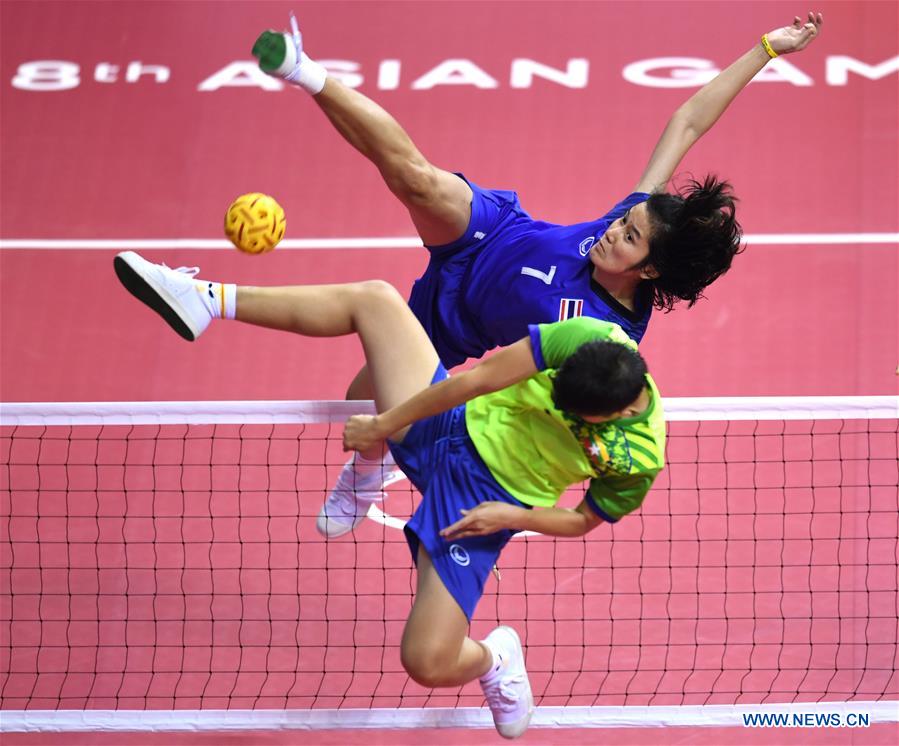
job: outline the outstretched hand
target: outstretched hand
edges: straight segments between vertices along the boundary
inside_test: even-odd
[[[349,418],[345,426],[343,438],[343,451],[353,450],[364,451],[384,440],[386,436],[380,430],[377,416],[367,415],[355,415]]]
[[[794,19],[792,25],[776,29],[767,34],[768,41],[774,51],[779,55],[800,51],[810,44],[813,39],[818,35],[823,21],[823,15],[819,13],[808,12],[808,21],[804,22],[798,15]]]

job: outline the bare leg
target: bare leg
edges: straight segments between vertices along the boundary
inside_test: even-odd
[[[468,620],[439,577],[426,550],[419,547],[417,569],[418,578],[415,600],[404,630],[401,646],[401,657],[404,668],[416,682],[429,687],[447,687],[463,685],[484,675],[492,665],[492,654],[483,644],[468,637]]]
[[[472,193],[470,187],[455,175],[435,167],[426,160],[400,125],[389,113],[369,98],[332,78],[328,78],[323,89],[313,98],[341,135],[379,169],[387,186],[407,208],[418,233],[426,245],[442,245],[458,239],[466,231],[470,218]],[[350,400],[371,398],[373,393],[367,372],[364,368],[350,385],[347,396]],[[361,453],[368,460],[380,459],[384,453],[384,445]]]
[[[363,366],[353,380],[348,388],[346,395],[346,400],[365,400],[373,398],[373,390],[367,366]]]
[[[461,237],[467,229],[470,219],[472,192],[468,184],[450,172],[437,168],[428,162],[396,120],[386,111],[372,100],[332,78],[328,78],[323,89],[313,98],[341,135],[379,169],[387,186],[407,208],[418,233],[425,245],[435,246],[449,243]]]
[[[237,292],[237,319],[254,325],[288,331],[308,336],[331,337],[357,333],[363,345],[377,409],[382,411],[401,403],[419,391],[429,386],[439,359],[427,335],[398,292],[388,283],[374,280],[360,283],[335,285],[272,287],[238,287]]]

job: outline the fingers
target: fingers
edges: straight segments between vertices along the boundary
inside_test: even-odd
[[[369,438],[365,437],[364,433],[358,433],[351,429],[344,432],[342,442],[344,451],[357,450],[364,450],[373,445],[375,441]]]
[[[464,517],[439,532],[442,537],[448,540],[454,538],[458,538],[457,534],[471,521],[465,514],[469,511],[463,510],[461,511]]]
[[[794,16],[792,26],[795,30],[802,31],[813,31],[817,30],[823,22],[823,14],[809,11],[805,22],[798,16]]]
[[[787,29],[787,36],[791,38],[792,48],[783,50],[781,53],[797,52],[802,50],[811,43],[818,33],[823,20],[823,14],[809,11],[807,15],[807,20],[803,21],[799,16],[794,16],[792,27]]]
[[[471,515],[481,506],[476,506],[473,510],[461,509],[462,518],[439,532],[441,537],[448,541],[483,534],[482,527],[477,525],[478,519],[476,515]]]

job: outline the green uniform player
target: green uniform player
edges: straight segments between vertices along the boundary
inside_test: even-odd
[[[530,378],[506,389],[477,398],[468,403],[466,419],[468,430],[477,450],[498,482],[524,504],[543,507],[552,506],[569,485],[590,479],[589,497],[593,508],[605,521],[614,522],[640,505],[655,476],[662,467],[665,434],[663,415],[657,389],[650,376],[645,377],[651,405],[637,416],[600,424],[590,423],[556,407],[553,400],[552,373],[583,344],[596,340],[614,341],[636,350],[637,346],[616,324],[583,317],[562,322],[531,327],[531,342],[536,355],[538,351],[547,368]]]
[[[422,494],[422,502],[404,529],[418,570],[416,596],[402,636],[402,664],[413,679],[427,687],[457,686],[479,678],[499,732],[508,738],[523,734],[534,708],[520,640],[512,628],[500,625],[481,642],[468,637],[469,622],[489,574],[506,542],[518,531],[529,530],[555,536],[582,536],[605,521],[614,521],[639,506],[662,465],[665,433],[660,397],[633,342],[614,324],[584,317],[530,328],[528,336],[450,379],[427,334],[397,291],[384,282],[264,288],[229,285],[195,279],[195,270],[173,270],[126,251],[115,258],[115,270],[128,291],[159,313],[184,338],[196,340],[216,317],[312,336],[336,336],[353,333],[360,337],[372,377],[378,414],[352,416],[344,431],[344,448],[359,449],[387,441],[396,461]],[[589,494],[573,509],[555,505],[568,486],[590,480]]]

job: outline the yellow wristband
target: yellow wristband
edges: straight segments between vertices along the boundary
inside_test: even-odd
[[[765,51],[768,55],[772,59],[777,57],[778,55],[773,49],[768,41],[767,34],[764,34],[761,38],[761,43]]]

